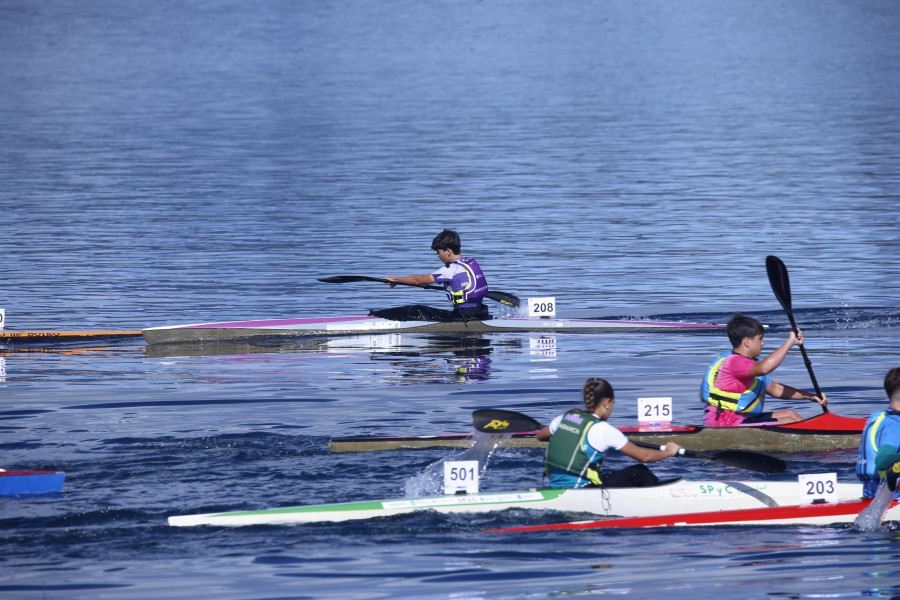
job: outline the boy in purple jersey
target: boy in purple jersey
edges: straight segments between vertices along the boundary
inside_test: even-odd
[[[464,258],[461,254],[461,243],[459,235],[453,230],[446,229],[434,238],[431,246],[445,266],[429,274],[398,277],[389,276],[385,278],[393,289],[397,284],[425,285],[437,283],[444,285],[448,297],[453,305],[453,310],[444,310],[421,305],[412,305],[391,309],[369,311],[371,315],[400,320],[428,320],[451,321],[483,320],[491,318],[487,306],[483,305],[483,299],[489,290],[485,276],[474,259]]]

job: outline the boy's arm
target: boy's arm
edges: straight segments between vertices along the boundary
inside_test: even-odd
[[[766,391],[770,396],[782,399],[795,400],[807,400],[815,402],[823,406],[827,406],[827,396],[823,393],[821,398],[817,396],[813,393],[798,389],[773,381],[767,387]]]
[[[385,278],[390,286],[393,287],[397,284],[418,285],[426,285],[436,283],[432,274],[428,274],[426,275],[414,275],[399,277],[393,277],[389,276]]]
[[[777,349],[764,359],[755,363],[750,370],[750,376],[757,377],[763,375],[767,375],[776,369],[783,361],[791,347],[797,344],[802,344],[803,338],[802,331],[799,336],[795,335],[794,331],[791,331],[787,340]]]

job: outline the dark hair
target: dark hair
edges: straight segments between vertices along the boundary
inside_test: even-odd
[[[449,249],[455,254],[460,254],[461,248],[461,243],[460,238],[457,232],[449,229],[444,229],[441,233],[436,236],[432,242],[431,248],[435,251]]]
[[[585,406],[589,412],[594,412],[595,409],[603,399],[608,398],[614,399],[614,391],[610,383],[604,379],[596,378],[589,378],[585,384],[584,389],[584,402]]]
[[[900,387],[900,367],[895,367],[886,374],[884,381],[884,388],[889,399],[891,399]]]
[[[736,313],[729,321],[727,325],[727,333],[733,348],[735,348],[739,346],[744,338],[752,338],[758,335],[764,335],[765,331],[761,322],[754,318],[746,316],[740,313]]]

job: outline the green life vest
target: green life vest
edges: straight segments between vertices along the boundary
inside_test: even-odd
[[[586,439],[589,429],[601,421],[595,415],[579,409],[574,409],[565,413],[559,425],[550,440],[545,456],[545,473],[552,467],[577,478],[579,482],[585,479],[596,485],[601,485],[600,470],[605,454],[597,451],[588,445]]]

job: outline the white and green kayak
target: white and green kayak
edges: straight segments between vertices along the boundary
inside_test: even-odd
[[[343,521],[395,516],[425,510],[431,510],[447,514],[480,513],[510,509],[547,510],[590,514],[608,517],[641,517],[680,513],[694,513],[794,505],[800,502],[801,488],[797,481],[695,481],[676,479],[651,487],[627,488],[538,489],[509,492],[494,492],[413,498],[406,498],[288,507],[246,511],[173,516],[167,519],[170,526],[212,525],[216,526],[277,525]],[[839,501],[859,500],[863,487],[857,483],[837,483]]]

